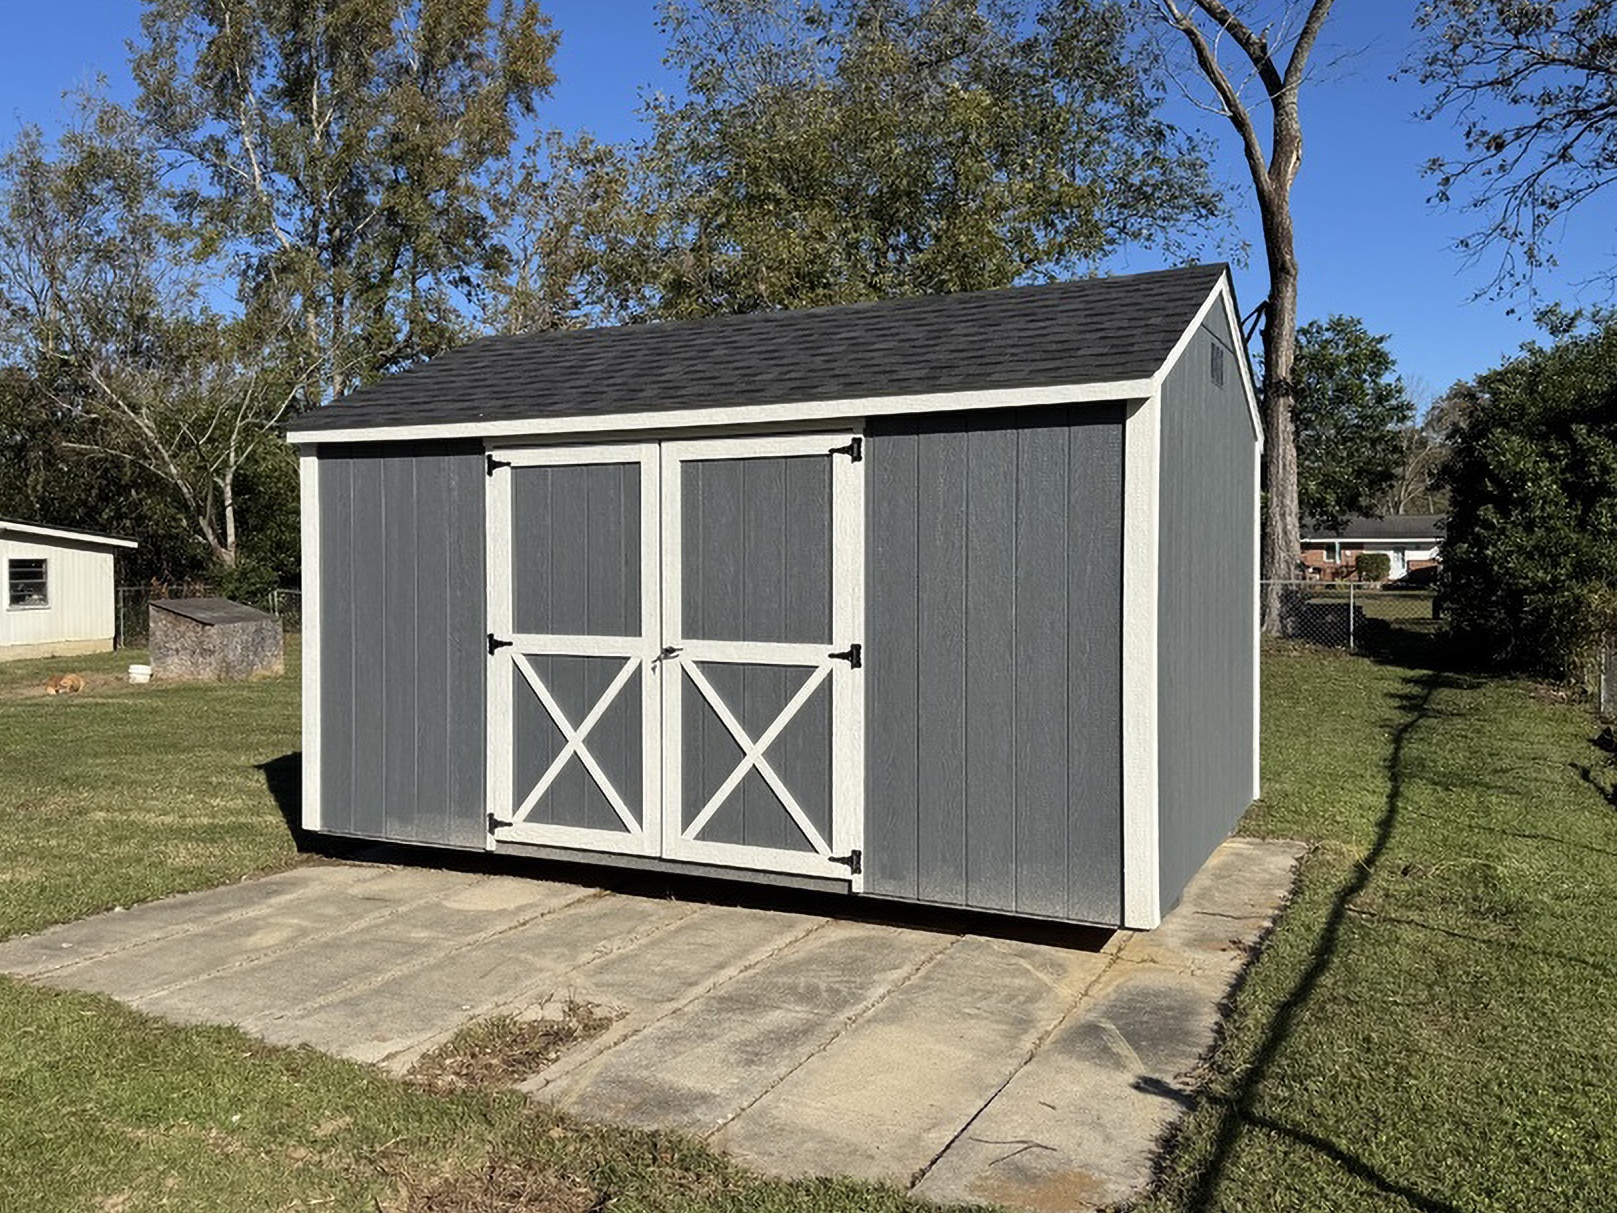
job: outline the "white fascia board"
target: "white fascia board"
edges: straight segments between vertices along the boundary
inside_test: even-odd
[[[117,549],[134,549],[138,547],[137,541],[80,531],[7,521],[0,521],[0,533],[23,535],[41,538],[62,540]]]
[[[1128,379],[1085,384],[1041,386],[729,407],[712,407],[468,422],[290,431],[286,440],[296,445],[462,438],[490,440],[575,436],[592,433],[771,425],[813,421],[835,422],[874,416],[1139,400],[1153,393],[1153,379]]]
[[[1181,335],[1151,380],[1153,392],[1158,392],[1214,307],[1222,306],[1237,346],[1236,350],[1240,376],[1255,440],[1261,450],[1264,440],[1261,413],[1250,369],[1250,360],[1245,349],[1239,319],[1235,310],[1233,294],[1227,274],[1221,276],[1199,308],[1194,318]]]

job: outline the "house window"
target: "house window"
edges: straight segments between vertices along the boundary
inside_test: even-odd
[[[1225,385],[1225,351],[1223,346],[1215,341],[1210,344],[1210,376],[1214,385],[1221,388]]]
[[[11,559],[8,566],[7,587],[7,605],[12,608],[40,608],[48,606],[48,589],[47,562],[43,559]]]

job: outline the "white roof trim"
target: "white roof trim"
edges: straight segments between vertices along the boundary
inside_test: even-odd
[[[70,529],[47,527],[0,519],[0,533],[16,534],[48,539],[64,540],[121,549],[134,549],[138,547],[137,541]]]
[[[1229,278],[1226,273],[1220,277],[1192,320],[1152,379],[1157,390],[1179,360],[1216,303],[1222,301],[1235,347],[1235,352],[1255,438],[1261,449],[1265,440],[1260,409],[1239,318],[1236,312]]]
[[[1154,390],[1153,379],[1128,379],[1086,384],[1042,386],[740,406],[661,410],[645,412],[535,417],[531,418],[288,431],[288,441],[298,445],[422,439],[480,438],[485,439],[516,438],[610,432],[839,420],[872,416],[1146,399]]]

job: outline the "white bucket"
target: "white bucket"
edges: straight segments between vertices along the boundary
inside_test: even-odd
[[[144,684],[150,681],[152,673],[152,666],[145,664],[131,664],[128,668],[128,678],[130,683],[137,684]]]

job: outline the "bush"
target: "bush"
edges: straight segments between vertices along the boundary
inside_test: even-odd
[[[1458,642],[1476,659],[1510,670],[1567,678],[1599,636],[1617,621],[1617,312],[1600,317],[1596,331],[1574,335],[1563,325],[1560,341],[1547,348],[1529,344],[1520,357],[1477,379],[1453,439],[1445,478],[1451,490],[1450,517],[1445,543],[1442,601]]]
[[[1373,553],[1368,552],[1357,555],[1355,562],[1355,573],[1361,581],[1384,582],[1389,578],[1391,571],[1391,556],[1386,553]]]

